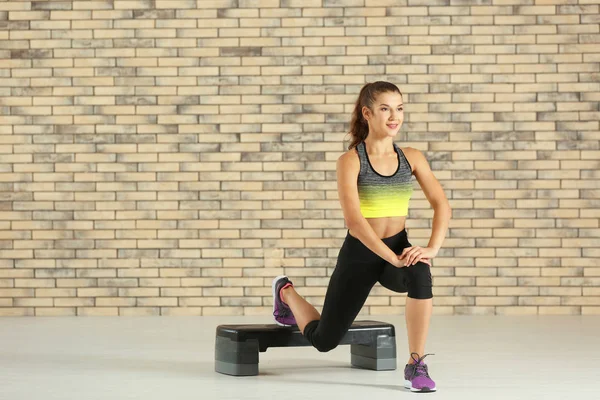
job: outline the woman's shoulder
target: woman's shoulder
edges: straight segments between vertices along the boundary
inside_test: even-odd
[[[420,166],[424,163],[428,164],[427,160],[425,156],[422,151],[416,148],[410,147],[403,147],[399,149],[401,149],[410,165],[411,165],[412,173],[414,174]]]
[[[356,146],[352,148],[345,151],[339,156],[338,161],[338,165],[341,165],[346,168],[360,166],[360,160],[358,150]]]

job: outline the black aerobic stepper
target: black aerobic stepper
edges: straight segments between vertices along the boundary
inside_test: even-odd
[[[219,325],[216,330],[215,355],[215,371],[223,374],[235,376],[249,376],[258,375],[259,352],[265,352],[270,347],[290,347],[311,346],[310,342],[304,337],[297,326],[289,327],[284,327],[274,324],[252,324],[248,325]],[[338,345],[351,345],[351,366],[379,371],[396,369],[396,354],[395,331],[393,324],[375,321],[355,321]]]

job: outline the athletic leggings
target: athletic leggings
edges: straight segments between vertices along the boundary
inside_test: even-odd
[[[336,266],[330,279],[325,297],[324,304],[320,320],[310,321],[306,326],[303,334],[315,348],[321,352],[326,352],[335,348],[349,329],[365,302],[373,286],[378,282],[383,286],[395,292],[403,293],[408,292],[407,296],[416,299],[432,299],[432,279],[429,265],[421,261],[413,265],[401,268],[395,267],[365,246],[360,240],[353,236],[348,232],[339,253]],[[404,248],[412,246],[408,241],[406,228],[395,235],[381,240],[397,254],[401,254]]]

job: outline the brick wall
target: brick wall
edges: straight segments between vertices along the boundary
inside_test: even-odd
[[[350,114],[359,89],[366,82],[389,79],[405,93],[405,122],[396,142],[423,150],[453,209],[448,235],[433,265],[435,314],[600,314],[600,117],[600,0],[450,0],[12,1],[0,1],[0,316],[105,315],[267,315],[271,313],[270,281],[285,272],[319,310],[346,230],[337,195],[334,163],[347,146]],[[412,244],[427,245],[433,212],[416,181],[407,227]],[[402,314],[405,298],[376,285],[361,314]]]

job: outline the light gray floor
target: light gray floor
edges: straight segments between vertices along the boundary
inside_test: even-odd
[[[597,380],[600,376],[600,318],[591,316],[437,316],[433,315],[426,352],[435,354],[426,358],[432,378],[437,382],[438,392],[429,394],[413,394],[403,388],[402,369],[408,357],[404,316],[359,316],[358,320],[376,320],[390,322],[397,327],[398,369],[394,371],[370,371],[350,367],[350,346],[341,346],[328,353],[321,353],[310,347],[269,349],[266,353],[260,353],[259,377],[231,377],[214,372],[214,338],[216,325],[236,323],[272,323],[268,317],[158,317],[0,318],[0,400],[44,400],[145,399],[328,399],[408,399],[418,396],[429,396],[441,399],[600,399]]]

